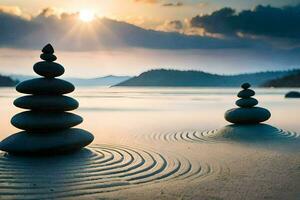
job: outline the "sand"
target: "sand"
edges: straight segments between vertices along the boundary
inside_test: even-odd
[[[242,144],[238,142],[217,142],[201,140],[186,140],[192,135],[196,135],[194,131],[185,132],[181,131],[173,134],[161,134],[158,138],[150,136],[146,138],[137,138],[133,144],[95,144],[86,149],[75,154],[44,158],[37,157],[33,158],[18,157],[10,155],[2,154],[0,162],[1,173],[0,178],[1,182],[0,187],[1,199],[43,199],[54,198],[89,199],[188,199],[298,199],[300,195],[300,159],[299,144],[291,146],[280,145],[272,146],[271,144],[266,147],[255,144]],[[164,140],[160,138],[173,138],[169,135],[174,136],[177,140]],[[151,138],[155,139],[155,143],[151,142]]]
[[[83,97],[91,93],[85,92],[81,98],[81,110],[79,114],[85,119],[84,128],[95,134],[95,142],[87,148],[75,154],[44,158],[36,157],[27,158],[8,155],[3,152],[0,153],[0,199],[173,199],[281,199],[300,199],[300,147],[297,120],[293,120],[291,116],[296,116],[297,110],[293,111],[294,102],[289,109],[291,121],[280,124],[283,120],[280,112],[282,108],[276,104],[273,108],[273,120],[269,122],[274,126],[275,134],[279,135],[269,142],[243,140],[239,137],[235,138],[228,138],[218,135],[214,137],[223,126],[228,124],[222,120],[223,107],[228,107],[227,100],[218,104],[209,100],[196,102],[198,107],[204,104],[201,111],[193,109],[189,100],[186,106],[180,108],[187,98],[177,97],[176,112],[163,110],[174,103],[174,98],[167,95],[171,100],[164,98],[159,101],[162,107],[151,105],[142,107],[141,95],[134,94],[127,99],[116,99],[116,104],[111,102],[121,93],[111,94],[115,98],[102,99],[100,106],[89,107],[96,99]],[[11,116],[20,110],[1,110],[8,115],[3,117],[0,121],[8,121]],[[8,126],[1,129],[3,138],[16,130]],[[117,111],[109,108],[117,109],[118,102],[122,102],[124,106]],[[16,97],[8,96],[7,103]],[[194,117],[196,113],[203,118]],[[150,107],[155,107],[154,111],[150,111]],[[157,103],[153,98],[151,102]],[[133,109],[131,104],[136,104]],[[214,113],[209,114],[208,110]]]

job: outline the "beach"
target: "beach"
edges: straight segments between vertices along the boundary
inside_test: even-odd
[[[267,142],[262,141],[248,142],[237,140],[220,140],[210,136],[217,130],[229,124],[224,119],[224,112],[233,107],[239,88],[175,88],[77,87],[74,93],[70,95],[79,101],[79,109],[74,112],[83,117],[84,121],[79,127],[89,131],[95,136],[94,142],[85,149],[75,154],[43,158],[35,157],[28,158],[8,155],[1,151],[0,164],[1,171],[0,180],[0,199],[53,199],[57,198],[76,199],[300,199],[300,159],[299,136],[300,128],[298,115],[299,99],[285,99],[284,94],[291,89],[273,89],[255,88],[259,105],[269,109],[273,116],[265,123],[277,128],[283,140]],[[13,100],[20,96],[13,88],[1,88],[2,105],[0,118],[1,122],[1,139],[19,131],[9,123],[12,116],[22,110],[12,106]]]

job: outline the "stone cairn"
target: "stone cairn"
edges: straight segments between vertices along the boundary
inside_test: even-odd
[[[30,110],[15,115],[11,120],[12,125],[20,129],[24,130],[7,138],[0,143],[0,150],[15,154],[56,154],[70,152],[78,150],[91,143],[94,138],[92,134],[84,130],[76,128],[70,128],[82,123],[83,119],[79,116],[65,111],[75,110],[79,105],[77,101],[70,97],[64,96],[64,94],[73,92],[75,88],[70,82],[55,78],[64,74],[64,67],[55,62],[56,58],[53,47],[48,43],[42,50],[40,57],[43,61],[36,63],[33,68],[35,72],[44,78],[38,78],[22,82],[16,86],[16,91],[29,95],[18,98],[13,102],[16,107]]]
[[[254,98],[253,97],[255,94],[254,90],[248,89],[252,86],[248,83],[245,83],[241,85],[242,90],[237,95],[240,99],[236,100],[236,105],[240,108],[235,108],[228,110],[225,114],[225,119],[229,122],[236,124],[257,124],[263,122],[267,120],[271,117],[271,113],[266,109],[265,108],[257,107],[258,101]]]

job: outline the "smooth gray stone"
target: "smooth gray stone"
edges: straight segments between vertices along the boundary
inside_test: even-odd
[[[54,53],[54,49],[50,43],[49,43],[43,47],[42,52],[46,54],[53,54]]]
[[[252,86],[248,83],[245,83],[241,85],[241,88],[246,89],[250,88]]]
[[[246,108],[250,108],[253,107],[258,104],[258,101],[254,98],[245,98],[243,99],[239,99],[236,101],[236,105],[240,107]]]
[[[46,131],[44,132],[50,131],[70,128],[82,123],[83,119],[79,116],[75,114],[66,112],[44,112],[30,111],[26,111],[17,114],[11,119],[11,123],[17,128],[24,130],[35,131]]]
[[[44,53],[40,55],[40,57],[41,59],[49,62],[52,62],[58,59],[57,58],[55,55],[51,54],[44,54]]]
[[[65,94],[73,92],[75,88],[74,85],[66,81],[60,79],[50,78],[52,79],[42,78],[35,78],[37,79],[33,79],[25,81],[20,83],[16,86],[16,90],[21,93],[29,94],[44,95],[61,94]]]
[[[14,101],[14,105],[17,107],[21,108],[34,110],[39,111],[69,111],[78,108],[79,104],[76,100],[70,97],[64,96],[60,96],[40,95],[30,95],[26,96],[20,97]]]
[[[294,91],[290,91],[292,92],[288,92],[285,96],[285,98],[300,98],[300,92]]]
[[[10,153],[14,154],[35,155],[50,154],[54,154],[68,153],[79,150],[88,145],[94,140],[94,136],[90,133],[86,131],[81,129],[74,128],[72,129],[63,130],[61,131],[51,132],[51,134],[44,134],[32,133],[24,131],[14,134],[3,140],[0,144],[0,150]]]
[[[267,120],[271,117],[271,113],[266,109],[259,107],[255,107],[251,108],[236,108],[228,110],[225,114],[225,119],[229,122],[237,124],[253,124],[263,122]]]
[[[64,68],[64,67],[57,63],[53,62],[42,61],[35,64],[34,64],[33,68],[36,73],[47,78],[52,78],[57,77],[63,75],[65,71]]]
[[[237,96],[241,98],[248,98],[255,95],[255,92],[253,90],[249,89],[245,89],[245,90],[240,91]]]

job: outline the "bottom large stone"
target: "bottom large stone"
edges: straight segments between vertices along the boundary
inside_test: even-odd
[[[34,155],[45,154],[58,154],[67,153],[79,150],[88,145],[92,142],[94,138],[92,134],[86,131],[81,129],[73,128],[74,129],[69,129],[46,134],[31,133],[24,131],[14,134],[3,140],[0,144],[0,150],[10,153],[15,154],[30,154]]]
[[[225,119],[230,122],[232,123],[239,124],[253,124],[263,122],[269,119],[271,115],[271,113],[266,109],[259,107],[254,107],[252,108],[236,108],[229,110],[225,113]]]

